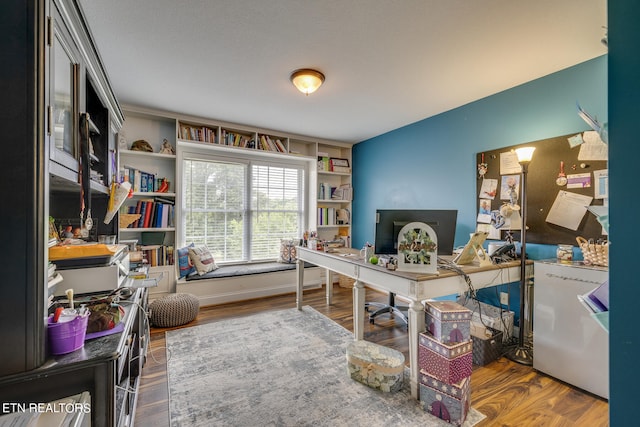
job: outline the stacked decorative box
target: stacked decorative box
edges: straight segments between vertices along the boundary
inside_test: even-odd
[[[460,426],[465,421],[470,405],[470,378],[472,371],[472,342],[470,336],[470,322],[472,311],[453,301],[428,301],[425,307],[425,316],[427,331],[419,335],[420,401],[426,411],[452,424]]]

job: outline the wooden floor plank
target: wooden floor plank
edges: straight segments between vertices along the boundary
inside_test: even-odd
[[[501,358],[485,366],[474,366],[471,382],[472,394],[471,405],[488,417],[477,426],[515,426],[519,427],[538,426],[608,426],[608,404],[606,400],[582,391],[525,366]],[[169,427],[168,395],[165,346],[165,332],[174,328],[152,328],[149,356],[142,372],[135,424],[139,427]],[[277,310],[295,307],[295,294],[279,296],[201,308],[197,319],[183,327],[195,326],[269,310]],[[331,306],[327,305],[324,290],[306,290],[304,296],[304,302],[349,330],[353,331],[352,290],[334,285],[334,300]],[[402,351],[408,361],[407,326],[385,315],[377,319],[374,325],[365,320],[364,339]],[[367,289],[367,301],[386,302],[387,296],[383,293]]]

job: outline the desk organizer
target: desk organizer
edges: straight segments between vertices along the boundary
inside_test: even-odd
[[[61,323],[53,323],[53,315],[48,318],[47,332],[49,343],[49,350],[52,355],[59,355],[69,353],[79,349],[83,347],[85,339],[89,314],[88,312],[83,316],[78,315],[73,320]]]
[[[400,390],[403,384],[404,364],[404,355],[399,351],[373,343],[365,341],[353,341],[347,346],[346,356],[348,364],[348,372],[351,378],[376,389],[386,392],[392,392]]]

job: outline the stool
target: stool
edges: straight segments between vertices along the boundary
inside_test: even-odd
[[[392,392],[400,390],[403,386],[404,368],[404,355],[399,351],[370,342],[364,341],[353,341],[347,347],[346,356],[348,364],[348,373],[352,379],[384,392]]]
[[[178,293],[165,296],[151,302],[149,306],[150,312],[150,320],[153,325],[159,327],[173,327],[183,325],[190,322],[196,318],[199,310],[199,301],[197,297],[191,294],[183,293]]]

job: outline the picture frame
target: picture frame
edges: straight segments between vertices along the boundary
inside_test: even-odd
[[[330,158],[330,163],[331,161],[332,166],[345,167],[349,168],[349,160],[344,158]]]

